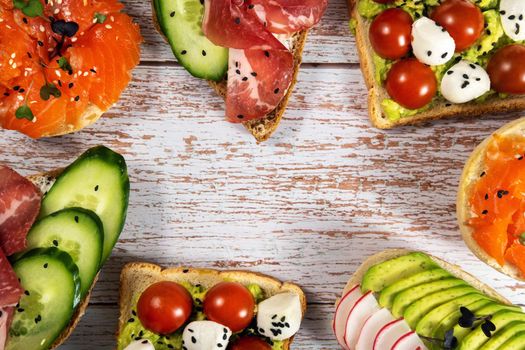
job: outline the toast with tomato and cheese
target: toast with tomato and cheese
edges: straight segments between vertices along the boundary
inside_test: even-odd
[[[57,348],[70,336],[86,310],[100,270],[107,259],[122,230],[127,210],[129,191],[129,181],[124,157],[102,146],[88,150],[70,165],[65,168],[24,178],[9,167],[0,165],[0,266],[0,350],[45,350]]]
[[[333,326],[337,340],[344,349],[358,350],[453,349],[461,350],[496,349],[513,349],[524,344],[525,314],[521,308],[513,305],[493,289],[462,270],[459,266],[453,265],[426,253],[400,249],[382,251],[368,258],[350,278],[342,294],[341,298],[337,300]]]
[[[233,123],[242,123],[259,142],[267,140],[277,128],[283,115],[297,79],[308,30],[320,20],[327,7],[328,0],[277,0],[269,2],[264,0],[235,1],[227,0],[178,0],[174,1],[160,0],[152,0],[155,25],[171,46],[172,50],[178,61],[187,71],[195,77],[208,80],[215,92],[225,99],[227,120]]]
[[[350,25],[354,31],[362,69],[368,91],[369,116],[374,126],[386,129],[402,125],[455,116],[475,116],[491,113],[525,109],[525,68],[522,63],[525,59],[525,32],[523,19],[525,15],[525,2],[518,0],[484,1],[458,0],[428,1],[406,0],[349,0],[351,19]]]
[[[460,182],[457,199],[457,214],[458,222],[464,241],[476,256],[497,270],[519,280],[525,280],[525,199],[523,195],[525,191],[522,187],[525,182],[525,164],[523,159],[525,155],[525,119],[521,118],[502,127],[482,142],[474,151],[465,165]]]
[[[289,350],[306,312],[306,297],[300,287],[292,283],[282,282],[262,274],[244,271],[222,271],[207,269],[180,267],[164,269],[157,265],[137,262],[127,264],[122,271],[120,281],[120,311],[117,350],[161,350],[168,349],[183,350],[219,350],[223,349],[242,350],[252,349]]]

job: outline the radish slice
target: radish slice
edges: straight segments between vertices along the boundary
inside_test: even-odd
[[[373,350],[386,350],[391,349],[394,345],[401,337],[407,333],[412,332],[409,326],[404,319],[399,319],[394,321],[393,321],[386,325],[380,330],[375,339],[373,347]]]
[[[347,348],[351,350],[355,349],[359,335],[367,319],[373,314],[380,309],[380,307],[373,293],[369,291],[358,300],[350,312],[346,324],[345,336],[344,337]]]
[[[359,336],[355,350],[369,350],[373,348],[374,341],[377,335],[382,328],[386,325],[395,320],[391,313],[388,309],[384,308],[376,312],[366,320],[365,324],[364,324]]]
[[[427,348],[422,341],[418,335],[413,331],[403,335],[402,337],[398,339],[391,349],[392,350],[427,350]]]
[[[349,314],[352,309],[356,303],[363,295],[360,289],[360,285],[357,285],[350,290],[350,291],[346,293],[340,301],[336,308],[333,325],[333,330],[336,337],[339,343],[344,349],[348,350],[348,349],[344,341],[344,337],[347,320]]]

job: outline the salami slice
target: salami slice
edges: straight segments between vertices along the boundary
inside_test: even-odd
[[[328,0],[249,0],[248,7],[253,9],[261,22],[265,24],[269,31],[273,33],[290,35],[294,33],[311,27],[318,23],[327,8]]]
[[[275,109],[286,93],[293,78],[294,62],[292,53],[286,50],[244,50],[230,49],[228,80],[226,103],[226,113],[229,120],[233,122],[243,122],[248,120],[260,118]]]
[[[274,37],[265,27],[256,14],[243,0],[205,0],[205,10],[203,20],[203,31],[208,39],[216,45],[229,48],[244,49],[262,49],[266,50],[275,49],[285,49],[281,42]]]
[[[4,308],[0,308],[0,350],[4,350],[7,341],[9,328],[12,320],[12,318],[14,311],[14,307],[6,307]]]
[[[41,198],[40,192],[31,182],[8,167],[0,165],[0,247],[7,256],[9,256],[24,249],[26,236],[39,213]]]

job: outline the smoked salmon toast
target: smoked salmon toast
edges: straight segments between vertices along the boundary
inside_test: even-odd
[[[118,100],[121,93],[130,81],[131,71],[139,62],[141,37],[139,28],[128,15],[121,12],[124,6],[116,0],[0,0],[0,123],[3,128],[17,130],[33,138],[54,136],[74,132],[94,122]]]
[[[458,219],[463,238],[471,250],[480,258],[496,269],[517,279],[525,280],[525,135],[525,119],[523,118],[508,124],[497,131],[477,147],[466,164],[462,175],[458,194],[457,209]]]

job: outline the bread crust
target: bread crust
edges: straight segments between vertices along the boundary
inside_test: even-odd
[[[291,83],[284,97],[275,109],[261,119],[253,120],[242,123],[245,127],[259,143],[268,140],[278,127],[286,109],[296,83],[302,60],[302,55],[308,34],[308,30],[303,30],[293,35],[292,38],[291,50],[294,58],[294,68]],[[216,94],[225,99],[227,91],[227,77],[219,82],[209,80],[208,83],[212,87]],[[153,25],[167,43],[168,41],[161,28],[157,18],[156,11],[153,0],[150,1],[153,13]]]
[[[370,267],[387,260],[411,253],[415,251],[403,249],[390,249],[371,256],[364,261],[350,278],[345,287],[340,297],[336,302],[336,306],[338,305],[342,297],[355,286],[361,283],[363,277]],[[472,286],[481,291],[488,296],[504,304],[512,305],[510,301],[505,298],[492,288],[478,280],[478,279],[464,271],[458,266],[447,262],[434,256],[424,253],[431,257],[438,265],[449,272],[453,275],[465,281]]]
[[[432,108],[412,116],[400,118],[399,120],[393,121],[387,118],[382,109],[381,102],[385,99],[389,97],[381,82],[376,81],[375,76],[375,67],[373,61],[373,50],[370,42],[368,33],[370,24],[368,20],[360,16],[357,10],[357,0],[348,0],[349,9],[351,18],[356,20],[356,32],[355,37],[360,60],[360,65],[366,84],[368,91],[368,96],[369,118],[374,126],[381,129],[390,129],[398,126],[418,124],[427,121],[453,117],[472,117],[486,114],[516,111],[525,109],[525,96],[511,96],[504,99],[494,96],[489,97],[486,101],[479,103],[475,102],[471,102],[463,104],[451,104],[442,98],[437,101]]]
[[[456,207],[457,218],[462,237],[469,249],[480,259],[495,269],[515,279],[525,281],[525,279],[514,265],[507,264],[500,266],[498,262],[484,251],[477,243],[472,236],[474,230],[466,224],[472,216],[469,200],[474,183],[479,177],[484,170],[485,165],[483,160],[488,145],[495,134],[507,136],[514,135],[520,135],[525,136],[525,118],[521,118],[505,125],[490,136],[477,146],[469,158],[464,167],[460,180],[458,191]]]
[[[68,339],[78,324],[85,313],[88,306],[93,289],[98,281],[99,273],[97,273],[89,290],[83,300],[79,303],[67,327],[62,332],[49,349],[56,349]],[[39,174],[28,176],[27,178],[37,186],[43,194],[46,192],[56,179],[62,172],[64,168],[61,168]]]
[[[272,277],[260,273],[238,270],[233,270],[223,271],[211,269],[184,267],[183,266],[164,269],[159,265],[143,262],[133,262],[125,265],[121,272],[120,279],[120,300],[119,304],[120,308],[119,325],[117,335],[117,340],[128,319],[133,307],[132,302],[136,296],[142,293],[147,287],[156,282],[169,280],[179,283],[201,284],[207,289],[220,282],[225,281],[234,281],[245,285],[252,284],[256,284],[260,286],[267,296],[272,296],[276,294],[288,291],[299,295],[302,307],[303,319],[306,313],[307,303],[305,294],[299,286],[293,283],[287,282],[282,282]],[[294,337],[284,341],[284,349],[289,350]]]

